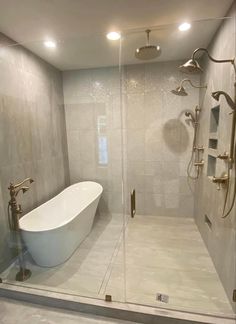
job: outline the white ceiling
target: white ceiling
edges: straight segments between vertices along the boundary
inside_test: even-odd
[[[225,16],[233,1],[229,0],[0,0],[0,31],[26,47],[50,63],[62,70],[117,65],[119,56],[119,42],[109,42],[105,37],[106,32],[113,30],[124,31],[124,38],[122,48],[122,63],[129,64],[138,63],[133,54],[135,48],[145,44],[145,34],[140,32],[131,33],[127,30],[145,30],[146,27],[159,26],[158,30],[151,32],[151,42],[160,44],[162,48],[162,54],[158,61],[165,61],[177,59],[183,59],[189,56],[193,49],[200,46],[207,46],[213,36],[221,21],[217,19],[211,19]],[[179,22],[187,21],[205,20],[209,21],[194,22],[191,30],[185,33],[181,33],[176,29]],[[42,41],[49,38],[59,41],[56,50],[49,50],[43,47]],[[163,28],[162,25],[171,25]]]

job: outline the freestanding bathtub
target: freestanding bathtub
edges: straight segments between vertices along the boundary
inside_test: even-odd
[[[84,239],[90,233],[96,211],[103,189],[101,185],[95,182],[85,181],[70,186],[53,198],[30,212],[21,218],[19,223],[23,239],[26,246],[32,257],[37,264],[44,267],[52,267],[60,264],[66,261],[73,253]]]

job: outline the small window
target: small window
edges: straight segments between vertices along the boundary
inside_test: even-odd
[[[102,165],[107,165],[108,163],[108,149],[107,136],[99,136],[98,139],[98,154],[99,164]]]

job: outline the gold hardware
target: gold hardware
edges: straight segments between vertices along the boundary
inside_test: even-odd
[[[217,177],[213,176],[212,181],[212,182],[217,184],[217,190],[220,190],[221,189],[221,185],[222,185],[228,182],[228,175],[224,173],[223,173],[221,177]]]
[[[233,302],[236,302],[236,289],[234,289],[233,292],[233,299],[232,297]]]
[[[194,85],[190,79],[183,79],[180,84],[175,90],[171,90],[172,93],[176,95],[183,96],[187,96],[188,94],[185,89],[183,85],[186,82],[190,83],[191,86],[195,88],[207,88],[207,85],[202,86]],[[200,111],[200,109],[197,110]]]
[[[22,282],[26,280],[31,277],[31,273],[32,274],[30,270],[28,269],[23,268],[25,267],[21,267],[19,272],[16,275],[16,281],[18,281]]]
[[[21,182],[15,185],[12,184],[14,188],[15,189],[21,187],[24,183],[29,182],[30,184],[34,182],[35,181],[31,178],[27,178],[25,179]]]
[[[220,154],[216,157],[223,160],[228,160],[229,158],[229,154],[226,152],[222,153],[224,154]]]
[[[194,151],[204,151],[204,147],[202,146],[197,146],[199,147],[194,147]]]
[[[136,209],[135,204],[136,206],[135,199],[135,190],[133,189],[131,193],[131,217],[133,218],[136,212]]]
[[[22,186],[27,182],[31,183],[35,181],[31,178],[27,178],[21,182],[17,184],[10,183],[8,189],[10,193],[10,200],[8,204],[8,220],[10,229],[15,235],[17,249],[17,253],[19,261],[20,266],[20,270],[16,275],[16,280],[19,281],[24,281],[28,279],[31,275],[31,271],[30,270],[25,268],[25,264],[23,255],[22,246],[22,240],[21,242],[19,223],[20,216],[23,212],[20,204],[17,204],[17,202],[16,197],[21,190],[23,194],[24,193],[29,190],[29,186]]]
[[[105,295],[105,301],[108,302],[112,302],[112,296],[110,295]]]
[[[204,164],[204,160],[200,160],[202,161],[196,162],[195,161],[194,166],[198,166],[197,167],[205,165]]]

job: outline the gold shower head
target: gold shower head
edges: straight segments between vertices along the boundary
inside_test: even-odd
[[[158,45],[150,45],[149,39],[149,35],[151,31],[151,30],[148,29],[145,31],[147,35],[147,43],[146,45],[136,49],[135,53],[135,57],[138,59],[143,60],[150,60],[155,58],[161,55],[161,47]]]
[[[181,86],[177,87],[175,90],[171,90],[172,93],[179,96],[187,96],[188,94],[183,86]]]
[[[179,69],[181,72],[195,74],[203,72],[203,70],[200,66],[198,62],[194,59],[191,59],[189,60],[184,64],[179,67]]]
[[[197,86],[192,83],[190,79],[183,79],[180,84],[180,86],[178,86],[175,90],[171,90],[172,93],[179,96],[187,96],[188,94],[183,86],[183,83],[186,82],[190,83],[191,86],[195,88],[207,88],[206,84],[205,86]]]
[[[207,55],[210,60],[216,63],[232,63],[236,72],[236,69],[234,63],[235,59],[229,59],[221,60],[215,59],[211,56],[206,48],[196,48],[192,54],[191,59],[189,60],[184,64],[179,67],[180,71],[186,73],[191,73],[195,74],[198,73],[203,72],[203,70],[195,58],[195,56],[199,51],[203,51],[206,52]]]

